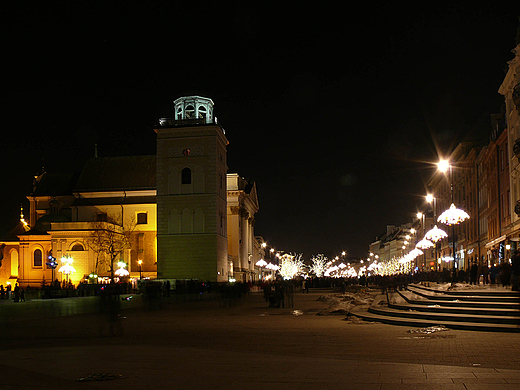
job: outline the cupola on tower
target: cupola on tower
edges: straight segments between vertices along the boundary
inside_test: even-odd
[[[155,130],[157,134],[157,165],[156,175],[157,199],[157,277],[165,279],[194,279],[216,281],[227,281],[227,208],[226,177],[227,173],[226,148],[228,143],[223,129],[217,122],[213,112],[213,100],[198,96],[186,96],[174,100],[174,118],[160,118],[159,125]]]

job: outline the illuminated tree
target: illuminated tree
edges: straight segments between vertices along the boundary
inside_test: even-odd
[[[279,260],[280,267],[279,271],[283,278],[290,279],[296,276],[304,267],[303,259],[302,258],[302,254],[296,255],[285,254],[280,257],[280,262]]]
[[[327,265],[328,259],[322,254],[317,254],[319,255],[311,257],[312,264],[310,268],[310,269],[317,277],[321,277],[324,275],[326,268],[327,270]]]
[[[135,227],[135,222],[132,220],[128,226],[124,227],[122,221],[116,218],[107,218],[108,221],[92,222],[92,231],[86,242],[88,246],[96,255],[96,260],[95,271],[97,274],[99,267],[108,271],[113,281],[115,273],[115,268],[120,258],[126,249],[130,248],[130,237]]]

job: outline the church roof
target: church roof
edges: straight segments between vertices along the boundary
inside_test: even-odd
[[[1,239],[0,237],[0,242],[13,241],[19,241],[19,240],[18,236],[21,235],[26,234],[26,229],[23,223],[20,220],[13,229],[6,233],[2,234]]]
[[[90,159],[86,164],[74,188],[74,192],[97,191],[138,190],[156,189],[156,156],[124,156],[122,157],[103,157]]]
[[[54,173],[44,172],[35,179],[32,195],[35,196],[51,196],[70,195],[78,177],[78,173]]]

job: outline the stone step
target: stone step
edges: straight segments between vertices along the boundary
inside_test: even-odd
[[[410,291],[397,291],[396,293],[378,294],[369,308],[356,307],[349,313],[366,321],[373,321],[397,325],[412,326],[429,326],[442,325],[449,328],[458,329],[505,332],[520,332],[520,311],[516,305],[513,309],[506,306],[510,304],[491,302],[449,301],[436,301],[425,299],[410,299],[415,294]],[[481,307],[478,304],[488,304],[493,306],[489,308]],[[415,305],[415,301],[422,301],[421,304]],[[432,302],[439,302],[439,304],[432,304]]]
[[[388,307],[399,310],[410,310],[427,312],[444,313],[461,314],[484,315],[503,316],[518,317],[520,323],[520,310],[516,308],[479,307],[471,306],[447,306],[443,305],[444,301],[439,304],[427,305],[418,305],[411,303],[406,300],[406,295],[399,291],[399,297],[403,298],[405,299],[398,300],[391,298],[388,303]]]
[[[423,296],[409,290],[407,291],[398,291],[399,294],[407,303],[415,305],[432,306],[453,307],[457,308],[462,307],[469,308],[498,309],[511,310],[520,312],[520,302],[511,302],[487,301],[482,296],[480,301],[474,301],[460,300],[457,298],[453,298],[449,300],[440,300],[429,298],[424,299]]]
[[[405,309],[398,309],[390,307],[377,306],[379,307],[370,306],[368,312],[375,314],[386,316],[397,317],[421,319],[428,320],[432,322],[444,321],[453,322],[489,323],[490,324],[506,324],[515,325],[520,324],[520,316],[492,315],[482,315],[459,312],[454,313],[437,311],[416,311],[411,308]]]
[[[512,291],[511,289],[507,288],[498,287],[494,288],[482,288],[476,287],[472,288],[470,284],[468,288],[459,290],[455,289],[450,289],[444,290],[440,289],[441,285],[433,284],[425,285],[417,283],[407,285],[415,288],[436,293],[442,293],[447,295],[480,296],[506,296],[515,297],[520,300],[520,291]]]
[[[436,291],[434,292],[425,290],[413,285],[409,285],[406,289],[419,296],[429,300],[448,301],[461,301],[478,302],[501,303],[520,304],[520,297],[513,295],[474,295],[472,291],[468,291],[466,295],[458,294],[457,295],[447,294],[442,291]]]
[[[413,327],[427,327],[441,325],[451,329],[475,331],[501,332],[516,333],[520,333],[520,326],[517,325],[505,324],[475,323],[469,322],[452,322],[447,319],[435,320],[430,318],[425,319],[410,317],[395,317],[377,314],[368,312],[366,308],[357,307],[349,312],[349,314],[368,322],[377,322],[394,325]]]

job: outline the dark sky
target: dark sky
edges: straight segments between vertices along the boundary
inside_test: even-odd
[[[490,114],[500,111],[503,100],[497,91],[503,79],[505,63],[513,57],[519,10],[499,5],[465,7],[444,4],[401,6],[385,2],[338,8],[336,3],[304,7],[274,6],[243,3],[235,7],[197,4],[181,6],[175,1],[17,2],[3,8],[0,19],[3,54],[2,113],[4,129],[0,152],[3,180],[1,225],[16,223],[20,206],[31,189],[32,178],[43,164],[47,172],[79,169],[98,143],[99,156],[155,154],[154,125],[160,117],[173,115],[173,99],[193,93],[214,99],[216,114],[228,137],[228,170],[257,181],[260,207],[254,232],[282,251],[333,256],[345,250],[352,256],[365,256],[370,242],[390,224],[409,223],[422,203],[426,182],[439,153],[448,153],[465,135],[488,135]]]

